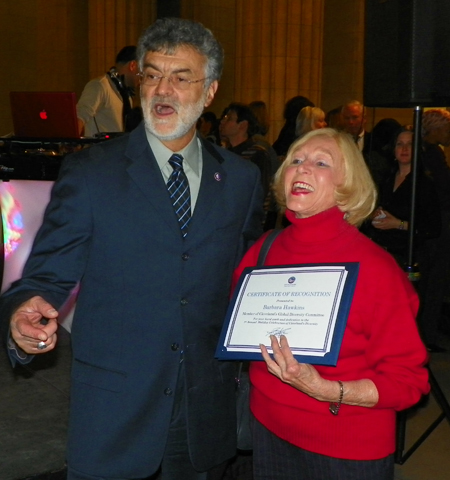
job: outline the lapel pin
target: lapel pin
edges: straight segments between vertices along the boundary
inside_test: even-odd
[[[214,179],[217,181],[221,181],[222,178],[221,177],[220,173],[216,172],[214,175]]]

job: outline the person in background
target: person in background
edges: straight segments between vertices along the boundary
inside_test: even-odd
[[[248,160],[257,165],[260,170],[265,199],[267,199],[273,174],[273,168],[269,153],[266,149],[255,141],[252,137],[258,132],[258,123],[249,106],[245,104],[237,102],[233,102],[224,110],[219,127],[220,136],[225,139],[228,145],[228,150]]]
[[[266,104],[264,101],[258,100],[250,103],[249,106],[257,120],[257,131],[252,138],[255,142],[269,153],[271,164],[271,183],[274,176],[281,164],[280,160],[276,152],[270,143],[265,138],[269,130],[269,117]],[[268,196],[266,208],[266,217],[264,225],[264,231],[275,228],[278,218],[279,210],[273,195],[273,191],[270,191]]]
[[[373,127],[370,137],[370,141],[367,147],[364,157],[372,176],[378,191],[392,173],[395,168],[393,149],[392,145],[394,136],[400,131],[401,125],[398,121],[392,118],[386,118],[381,120]]]
[[[257,120],[258,126],[258,130],[256,134],[257,135],[262,137],[266,136],[269,130],[270,126],[269,115],[267,110],[267,106],[265,102],[261,100],[249,102],[249,106],[255,116]]]
[[[220,145],[220,137],[218,129],[218,120],[214,112],[208,111],[202,113],[197,123],[197,129],[204,138],[217,145]]]
[[[250,368],[251,391],[250,406],[255,418],[253,436],[254,480],[345,480],[349,479],[394,480],[394,453],[396,446],[396,412],[414,405],[429,389],[426,365],[428,355],[418,333],[415,318],[419,304],[417,294],[404,273],[389,254],[358,231],[357,227],[373,209],[376,197],[375,186],[356,146],[347,134],[330,129],[321,129],[310,132],[293,144],[275,178],[275,190],[279,203],[284,206],[291,224],[278,235],[267,255],[265,265],[359,263],[357,282],[336,366],[317,366],[297,362],[289,346],[289,335],[272,336],[266,340],[274,352],[272,356],[263,344],[261,350],[264,361],[252,362]],[[245,267],[255,267],[264,236],[248,251],[234,275],[234,286]]]
[[[270,123],[266,104],[262,101],[254,101],[249,104],[250,111],[252,111],[257,121],[256,132],[251,138],[268,152],[271,160],[272,168],[272,174],[273,176],[281,164],[274,149],[266,139],[265,137],[269,130]]]
[[[369,140],[370,134],[365,131],[366,117],[364,105],[362,105],[358,100],[352,100],[342,106],[341,113],[342,128],[351,136],[357,145],[360,151],[364,153],[369,144]]]
[[[116,57],[115,64],[106,74],[101,77],[93,79],[87,83],[77,103],[76,107],[80,134],[90,137],[103,133],[108,133],[130,131],[140,123],[142,116],[139,106],[133,109],[132,97],[135,89],[139,85],[138,68],[136,57],[136,46],[126,46],[120,50]]]
[[[286,102],[283,115],[284,116],[285,122],[276,140],[272,145],[278,156],[284,157],[286,155],[289,148],[292,143],[296,138],[295,130],[297,117],[302,108],[308,106],[315,107],[314,103],[304,96],[295,96]]]
[[[22,278],[0,299],[2,330],[12,362],[29,362],[34,355],[56,348],[58,310],[78,284],[79,292],[72,327],[73,360],[67,458],[69,480],[149,479],[154,480],[209,480],[219,477],[226,461],[236,453],[235,365],[214,359],[214,355],[228,304],[232,273],[249,244],[262,233],[263,201],[259,170],[253,164],[196,136],[196,123],[205,107],[210,105],[217,90],[223,64],[223,49],[210,31],[198,23],[178,18],[159,18],[139,39],[137,56],[140,72],[144,121],[130,133],[66,157]],[[40,412],[23,412],[29,416]]]
[[[341,114],[342,108],[342,106],[339,106],[335,108],[330,110],[326,113],[325,120],[329,128],[333,128],[337,130],[343,130]]]
[[[440,334],[439,327],[442,320],[449,322],[442,316],[442,310],[444,303],[444,297],[449,295],[450,273],[450,170],[442,146],[450,146],[450,112],[444,109],[429,109],[424,112],[422,118],[422,160],[425,171],[433,180],[437,192],[442,218],[442,227],[440,236],[427,242],[428,268],[426,282],[421,280],[420,286],[424,299],[418,321],[428,348],[432,352],[442,352],[446,349],[440,345]],[[449,326],[442,323],[442,329],[449,331]]]
[[[366,116],[365,107],[358,101],[354,100],[343,105],[341,112],[342,129],[350,135],[357,145],[360,151],[378,190],[380,189],[381,185],[387,178],[391,172],[389,162],[384,161],[384,159],[379,157],[377,153],[373,154],[372,146],[376,145],[378,138],[373,143],[372,138],[373,132],[368,133],[365,129],[366,121]],[[383,120],[376,134],[377,135],[387,126]],[[388,133],[394,134],[394,129],[391,123],[386,129]],[[396,122],[394,119],[394,127]]]
[[[380,245],[395,257],[402,269],[408,264],[409,236],[411,213],[412,187],[413,189],[411,170],[412,162],[413,132],[402,127],[394,136],[394,155],[396,163],[396,168],[381,187],[378,202],[378,207],[371,216],[373,229],[369,235],[371,239]],[[414,257],[417,261],[422,259],[425,240],[438,237],[441,229],[441,218],[439,202],[433,181],[426,175],[419,159],[417,170],[416,207],[414,234]]]
[[[307,106],[302,109],[299,113],[296,120],[296,136],[299,138],[309,132],[316,129],[324,128],[328,125],[325,120],[325,112],[318,107],[311,107]]]
[[[256,144],[266,149],[270,156],[272,164],[272,172],[274,175],[280,164],[277,154],[266,138],[270,126],[266,103],[260,100],[258,101],[254,101],[249,104],[250,109],[254,115],[257,121],[256,130],[252,137]]]

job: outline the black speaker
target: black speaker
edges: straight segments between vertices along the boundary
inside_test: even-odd
[[[364,105],[374,107],[450,106],[450,0],[366,0],[365,27],[364,99]]]

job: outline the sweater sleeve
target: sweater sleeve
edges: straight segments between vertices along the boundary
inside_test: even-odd
[[[392,408],[398,411],[410,407],[419,401],[422,395],[429,392],[428,372],[425,366],[428,360],[428,354],[423,343],[420,338],[415,321],[418,308],[418,296],[402,271],[394,265],[380,276],[377,285],[378,294],[374,303],[373,313],[370,319],[370,338],[367,343],[366,358],[369,365],[369,377],[375,384],[378,390],[379,400],[375,408]]]

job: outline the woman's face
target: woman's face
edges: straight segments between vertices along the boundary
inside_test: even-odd
[[[412,157],[412,152],[413,132],[401,132],[397,139],[394,152],[396,160],[401,164],[406,165],[410,165]]]
[[[316,120],[314,123],[314,129],[319,129],[327,127],[327,124],[325,120],[325,116],[323,115],[316,119]]]
[[[287,208],[295,212],[297,218],[306,218],[326,210],[336,205],[335,194],[336,187],[342,183],[344,178],[342,167],[342,154],[335,140],[324,136],[312,138],[293,152],[290,163],[286,168],[284,182]]]

